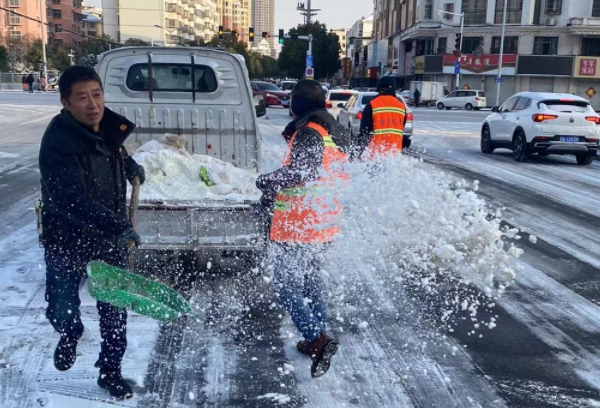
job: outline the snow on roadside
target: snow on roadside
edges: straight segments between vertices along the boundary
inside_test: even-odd
[[[254,186],[257,174],[238,168],[233,165],[205,155],[189,154],[184,150],[162,144],[156,141],[149,141],[138,148],[133,157],[138,164],[142,165],[145,169],[147,179],[140,192],[140,200],[202,200],[206,199],[221,200],[225,199],[238,201],[249,200],[257,200],[260,196],[260,191]],[[202,168],[206,169],[206,175],[209,180],[203,181],[201,177]]]
[[[0,151],[0,159],[10,159],[20,157],[16,154],[15,154],[3,152]]]

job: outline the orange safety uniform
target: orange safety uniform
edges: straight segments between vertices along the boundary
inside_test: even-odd
[[[324,127],[314,123],[310,123],[306,126],[316,130],[323,139],[324,145],[322,164],[317,180],[303,184],[297,187],[279,190],[276,196],[275,209],[270,232],[270,241],[309,244],[332,242],[340,229],[336,222],[342,211],[342,207],[337,198],[331,196],[340,181],[345,182],[348,178],[342,167],[347,161],[347,155],[341,152]],[[284,166],[289,165],[291,161],[291,150],[298,131],[291,137],[288,146],[288,151],[283,162]]]
[[[394,96],[388,95],[382,95],[377,97],[370,102],[373,114],[373,135],[367,147],[371,157],[384,154],[395,154],[402,151],[404,124],[405,124],[406,108],[404,104]]]

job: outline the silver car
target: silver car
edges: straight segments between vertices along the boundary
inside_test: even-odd
[[[338,116],[338,122],[348,128],[352,136],[354,135],[358,135],[360,131],[360,125],[364,108],[372,100],[379,94],[376,92],[357,92],[344,104],[338,104],[337,107],[342,108]],[[408,106],[404,99],[398,94],[396,94],[397,98],[405,104],[406,108],[406,124],[404,130],[404,135],[403,146],[407,148],[411,146],[414,123],[413,125],[414,120],[412,111]]]

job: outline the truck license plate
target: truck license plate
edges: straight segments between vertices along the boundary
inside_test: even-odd
[[[578,143],[579,141],[579,137],[561,136],[560,135],[560,140],[561,142],[570,143]]]

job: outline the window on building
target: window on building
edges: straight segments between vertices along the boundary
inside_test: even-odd
[[[430,20],[433,19],[433,0],[425,0],[424,9],[424,17],[426,20]]]
[[[464,14],[464,25],[481,25],[486,24],[487,6],[488,0],[462,0],[462,10]]]
[[[600,0],[593,0],[592,13],[592,17],[600,17]]]
[[[443,9],[445,12],[449,13],[453,13],[454,11],[454,3],[445,3]],[[442,16],[447,20],[451,20],[455,17],[451,14],[446,14],[446,13]]]
[[[506,54],[518,54],[518,46],[519,36],[506,36],[505,39],[503,52]],[[493,54],[499,54],[500,52],[501,41],[501,37],[492,37],[492,43],[490,53]]]
[[[21,16],[14,14],[13,15],[11,12],[9,21],[10,25],[20,25],[21,23]]]
[[[447,45],[447,37],[442,37],[438,39],[438,43],[437,54],[442,54],[442,55],[446,53]]]
[[[583,37],[581,45],[581,55],[586,56],[600,56],[600,38]]]
[[[562,8],[562,0],[547,0],[546,7],[546,14],[561,14]]]
[[[535,37],[534,42],[534,46],[533,55],[557,55],[558,47],[558,37]]]
[[[10,31],[10,37],[14,39],[22,39],[22,31],[21,31],[14,30]]]
[[[59,33],[63,31],[62,25],[54,25],[54,32]]]
[[[8,4],[9,2],[9,7],[20,7],[20,0],[9,0]]]
[[[52,3],[59,4],[60,4],[61,0],[52,0]]]
[[[472,54],[475,49],[476,48],[481,45],[482,47],[484,38],[482,37],[463,37],[462,52],[465,54]]]
[[[507,4],[507,8],[506,19],[507,24],[519,24],[521,23],[523,4],[523,0],[508,0]],[[504,2],[500,0],[496,2],[495,15],[495,24],[502,24],[503,20]]]
[[[58,19],[62,18],[62,14],[61,10],[57,9],[52,9],[52,18],[54,18]]]

